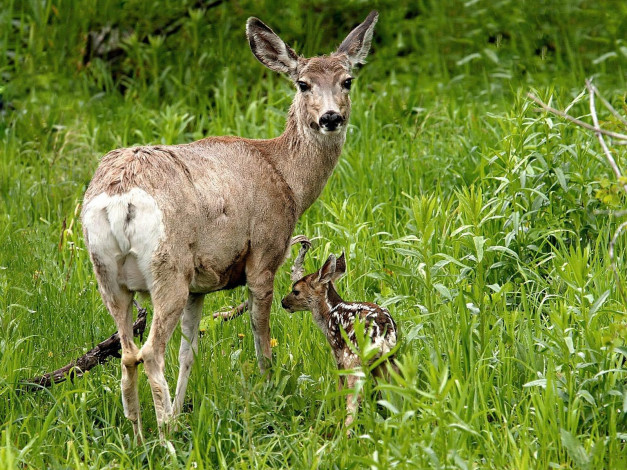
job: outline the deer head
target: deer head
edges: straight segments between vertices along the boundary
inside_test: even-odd
[[[356,65],[364,63],[369,51],[378,14],[373,10],[361,25],[356,27],[330,56],[307,58],[299,57],[293,49],[282,40],[267,26],[257,18],[250,18],[247,23],[247,35],[251,49],[256,58],[267,67],[274,71],[287,74],[297,87],[297,92],[292,109],[304,132],[307,128],[312,135],[344,135],[351,108],[349,93],[353,79],[351,72]]]

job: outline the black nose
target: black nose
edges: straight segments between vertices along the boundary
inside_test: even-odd
[[[332,111],[328,111],[320,117],[319,122],[320,127],[324,129],[329,131],[333,131],[340,126],[343,122],[343,117],[338,113]]]
[[[286,302],[285,304],[285,299],[282,299],[281,304],[281,306],[285,309],[287,309]]]

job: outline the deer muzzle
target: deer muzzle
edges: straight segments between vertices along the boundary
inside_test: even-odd
[[[288,297],[290,296],[286,296],[286,297],[282,299],[281,304],[282,308],[286,310],[287,312],[292,313],[294,312],[288,300]]]
[[[338,131],[342,126],[344,122],[342,115],[334,111],[327,111],[321,116],[319,120],[319,124],[320,128],[323,133],[333,133]]]

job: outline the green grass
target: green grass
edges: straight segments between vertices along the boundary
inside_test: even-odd
[[[627,318],[608,257],[608,243],[623,218],[613,214],[625,206],[593,136],[538,111],[525,97],[530,89],[564,109],[580,92],[589,76],[617,108],[625,114],[627,5],[621,1],[529,1],[303,2],[225,2],[204,12],[193,1],[2,1],[0,19],[0,468],[540,468],[627,468]],[[336,391],[337,374],[325,340],[307,315],[285,313],[277,300],[290,289],[287,266],[278,273],[272,320],[276,371],[270,384],[263,380],[256,367],[252,335],[246,316],[225,324],[209,321],[192,374],[181,428],[172,435],[173,452],[159,445],[149,387],[143,374],[139,386],[147,445],[135,447],[120,401],[118,360],[93,370],[87,376],[38,393],[19,393],[18,380],[60,367],[116,330],[100,299],[82,239],[78,214],[82,196],[101,155],[116,147],[150,143],[179,143],[222,133],[267,139],[281,133],[293,90],[288,81],[264,69],[251,55],[243,32],[247,16],[258,15],[305,56],[330,52],[373,6],[381,12],[371,55],[354,84],[351,126],[340,163],[318,202],[302,217],[296,231],[316,238],[305,267],[315,270],[330,252],[347,251],[348,272],[337,288],[346,299],[375,301],[389,308],[403,331],[398,357],[403,377],[379,387],[382,396],[364,399],[352,439],[345,435],[343,396]],[[83,62],[87,34],[109,25],[124,38],[120,55],[95,57]],[[243,299],[243,289],[207,296],[206,315]],[[172,387],[177,374],[178,331],[167,350],[167,375]],[[625,285],[625,236],[616,245],[621,282]],[[570,112],[587,119],[586,100],[576,103]],[[624,145],[614,156],[626,168]],[[600,115],[608,128],[616,125],[609,115]],[[363,386],[368,393],[376,387],[368,380]]]

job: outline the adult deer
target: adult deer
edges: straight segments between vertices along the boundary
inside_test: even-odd
[[[85,194],[82,215],[84,236],[104,303],[117,324],[122,348],[122,395],[125,416],[132,421],[136,438],[142,439],[136,368],[142,361],[150,383],[161,439],[168,421],[180,412],[197,344],[197,336],[204,294],[247,284],[256,353],[261,370],[266,371],[271,361],[269,318],[275,273],[284,260],[297,219],[317,199],[337,163],[345,138],[350,109],[351,69],[364,62],[369,50],[378,13],[373,11],[347,37],[332,55],[310,58],[300,57],[267,26],[256,18],[248,18],[246,29],[249,44],[256,58],[273,71],[287,74],[298,89],[289,111],[284,133],[275,139],[257,140],[234,137],[214,137],[183,145],[137,147],[114,150],[103,158]],[[154,316],[147,340],[140,350],[132,340],[132,301],[135,292],[148,292],[153,300]],[[183,336],[179,354],[180,368],[175,398],[172,404],[164,372],[165,346],[180,319]]]

